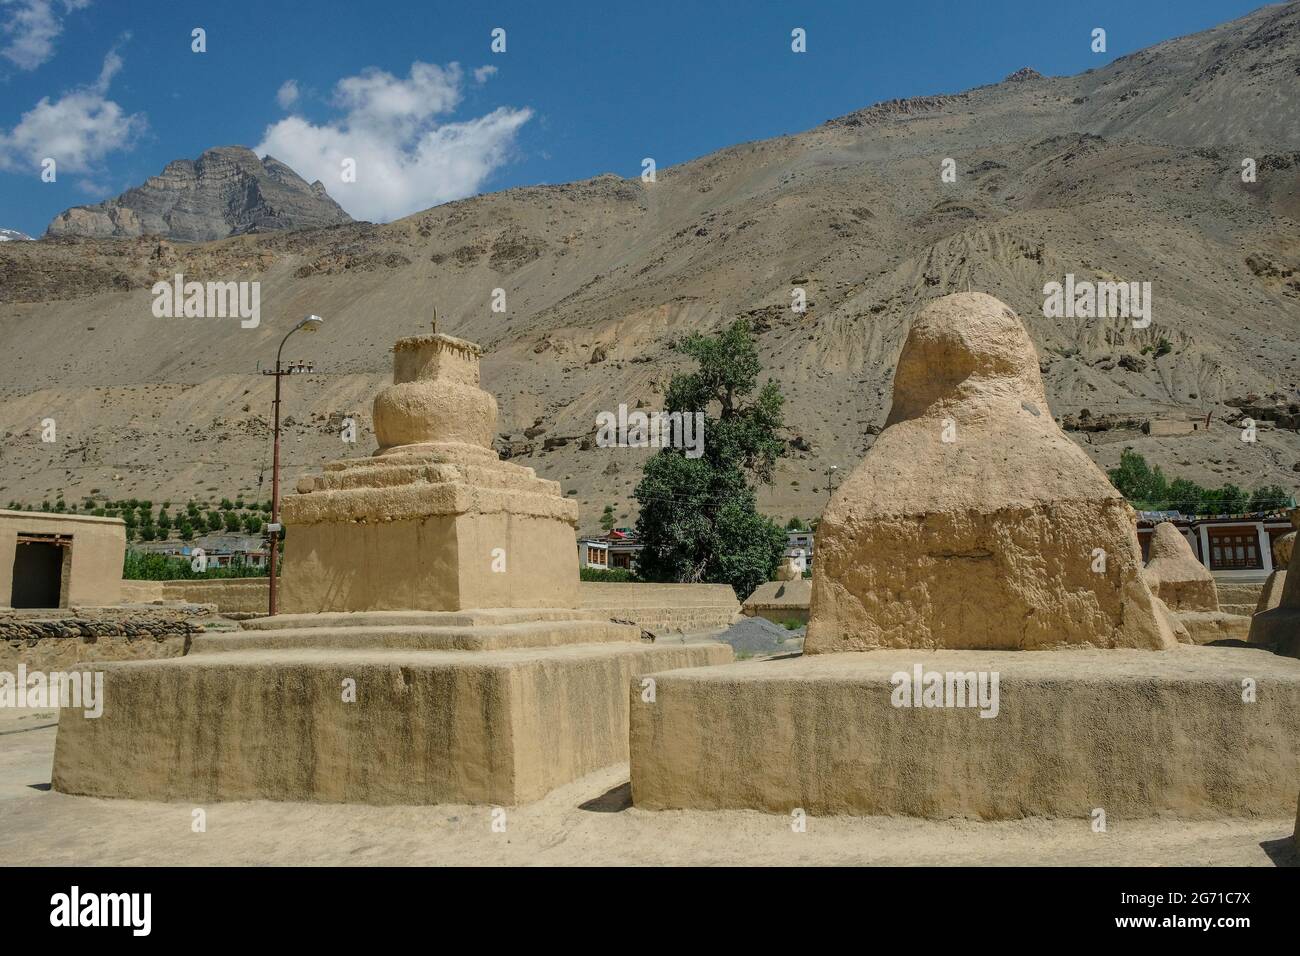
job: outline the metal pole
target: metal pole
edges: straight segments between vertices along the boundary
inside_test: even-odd
[[[281,375],[280,354],[278,352],[274,374],[275,382],[275,395],[273,404],[274,432],[271,523],[278,527],[279,520],[280,427]],[[278,613],[277,586],[277,574],[279,533],[278,528],[270,534],[269,613],[272,617]]]

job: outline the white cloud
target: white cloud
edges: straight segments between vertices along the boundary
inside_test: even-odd
[[[30,110],[22,115],[20,122],[8,133],[0,129],[0,169],[37,168],[44,157],[56,159],[59,172],[93,172],[97,163],[111,152],[129,147],[135,138],[147,125],[143,114],[127,114],[119,104],[107,99],[108,88],[124,62],[114,49],[106,55],[98,78],[92,85],[72,89],[55,101],[45,96]]]
[[[300,99],[300,92],[296,81],[291,79],[284,82],[277,92],[276,98],[280,106],[284,109],[289,109]]]
[[[339,204],[356,218],[387,222],[440,203],[475,194],[492,172],[506,162],[514,146],[516,133],[532,116],[532,110],[501,107],[481,117],[458,122],[441,122],[462,100],[464,78],[458,63],[444,67],[416,62],[405,80],[373,68],[337,82],[332,102],[344,115],[319,126],[299,116],[291,116],[268,127],[255,152],[282,160],[309,181],[320,179]],[[356,182],[342,181],[343,160],[355,160]]]
[[[7,14],[0,32],[10,39],[0,50],[0,54],[23,70],[35,70],[54,56],[54,42],[63,31],[62,15],[89,6],[91,0],[61,0],[60,4],[52,0],[0,0],[0,9]]]
[[[484,65],[475,69],[473,74],[475,82],[481,86],[486,80],[497,72],[497,67],[492,65]]]

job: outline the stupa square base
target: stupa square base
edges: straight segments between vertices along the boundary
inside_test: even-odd
[[[645,809],[755,809],[787,814],[798,807],[810,814],[906,815],[934,818],[1013,819],[1034,816],[1088,818],[1103,809],[1110,821],[1153,816],[1196,818],[1290,814],[1300,779],[1300,661],[1257,649],[1180,646],[1171,650],[943,651],[899,650],[814,655],[760,663],[744,663],[655,674],[655,702],[631,694],[631,777],[634,804]],[[893,706],[895,672],[913,675],[918,663],[925,673],[998,673],[997,716],[981,717],[979,708]],[[1255,702],[1243,702],[1243,680],[1254,681]]]
[[[447,514],[379,522],[324,522],[294,526],[287,544],[280,610],[286,613],[425,610],[452,611],[470,608],[571,608],[578,604],[577,556],[572,525],[552,517],[499,512],[488,514]]]
[[[161,801],[271,800],[389,804],[460,803],[514,805],[538,799],[556,787],[627,758],[627,689],[633,677],[648,671],[729,662],[732,649],[722,644],[661,645],[612,642],[490,651],[319,648],[242,650],[104,666],[104,714],[88,720],[81,710],[61,710],[52,779],[54,789],[67,793]],[[347,680],[355,681],[355,702],[343,700]]]

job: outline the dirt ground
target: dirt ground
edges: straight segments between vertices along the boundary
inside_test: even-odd
[[[680,865],[1214,865],[1295,866],[1292,819],[1201,822],[1110,820],[1107,834],[1092,833],[1088,820],[1037,820],[985,823],[966,821],[933,822],[907,818],[809,818],[805,833],[793,833],[789,817],[753,812],[642,811],[630,806],[626,766],[607,768],[557,791],[538,803],[504,810],[504,832],[493,831],[493,808],[480,806],[384,807],[258,802],[205,805],[206,832],[192,832],[195,806],[75,797],[48,790],[57,722],[53,711],[0,711],[0,861],[7,865]]]

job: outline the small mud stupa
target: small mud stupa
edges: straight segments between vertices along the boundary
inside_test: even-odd
[[[1273,544],[1273,568],[1260,593],[1254,613],[1272,610],[1280,605],[1288,574],[1287,570],[1293,553],[1297,532],[1293,531],[1279,537]]]
[[[1216,611],[1220,609],[1216,585],[1212,574],[1195,556],[1185,536],[1171,522],[1160,522],[1154,528],[1145,574],[1152,591],[1173,611]]]
[[[1276,605],[1268,610],[1258,611],[1252,618],[1248,639],[1250,643],[1269,646],[1277,653],[1292,657],[1300,658],[1300,549],[1295,548],[1293,543]],[[1294,527],[1300,529],[1300,508],[1291,512],[1291,520]],[[1276,590],[1278,581],[1270,579]]]
[[[563,497],[558,482],[538,478],[532,469],[501,460],[491,446],[497,422],[497,402],[479,383],[480,348],[473,343],[438,333],[399,339],[394,349],[393,382],[373,400],[373,421],[380,448],[369,458],[343,460],[328,465],[322,474],[302,479],[285,504],[286,540],[283,609],[286,613],[393,610],[455,611],[470,608],[574,608],[578,606],[577,503]]]
[[[185,657],[105,667],[104,714],[88,720],[78,708],[61,711],[52,782],[60,792],[156,800],[287,800],[384,804],[525,803],[593,771],[628,759],[628,685],[642,672],[731,661],[731,647],[717,642],[644,644],[639,627],[578,606],[576,506],[530,469],[499,461],[490,446],[497,416],[494,397],[479,388],[478,346],[437,332],[397,342],[393,383],[374,400],[378,451],[370,457],[333,463],[286,502],[285,614],[246,621],[241,632],[200,634]]]
[[[1147,565],[1143,573],[1152,591],[1165,605],[1171,623],[1180,639],[1191,643],[1204,644],[1222,640],[1245,640],[1249,634],[1250,620],[1248,616],[1222,612],[1213,575],[1196,557],[1186,537],[1171,522],[1161,522],[1154,528]]]
[[[1067,646],[1166,649],[1178,642],[1144,580],[1134,511],[1098,468],[1057,426],[1048,406],[1034,347],[1016,314],[998,300],[983,293],[961,293],[933,301],[914,321],[897,365],[891,410],[884,429],[861,463],[836,491],[818,527],[818,553],[806,650],[810,654],[892,647],[1030,650]]]

